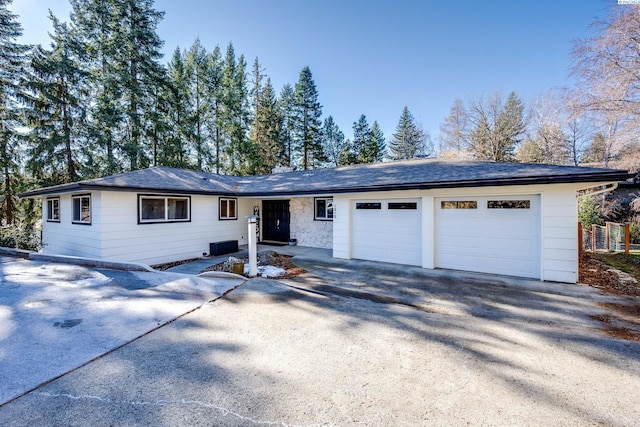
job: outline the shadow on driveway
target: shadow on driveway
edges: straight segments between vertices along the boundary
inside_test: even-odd
[[[469,425],[634,425],[640,417],[635,395],[640,385],[640,343],[610,339],[596,332],[588,316],[600,296],[585,288],[488,276],[438,272],[434,275],[401,267],[357,263],[305,264],[310,273],[282,282],[255,278],[212,303],[0,408],[1,425],[174,425]],[[369,299],[382,298],[383,290],[403,303],[381,303]]]

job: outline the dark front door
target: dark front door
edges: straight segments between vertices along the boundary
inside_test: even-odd
[[[268,240],[284,242],[288,242],[290,235],[290,221],[289,200],[262,200],[263,210],[261,219],[262,225],[262,240]]]

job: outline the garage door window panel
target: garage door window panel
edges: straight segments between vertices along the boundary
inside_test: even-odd
[[[382,207],[382,203],[378,202],[357,202],[356,205],[356,209],[359,210],[380,210]]]
[[[388,203],[388,209],[391,210],[416,210],[417,208],[417,203],[413,202],[392,202]]]
[[[530,200],[489,200],[487,203],[487,208],[490,209],[530,209]]]
[[[441,201],[441,209],[478,209],[478,201]]]

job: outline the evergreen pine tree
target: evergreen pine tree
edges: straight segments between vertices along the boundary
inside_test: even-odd
[[[70,0],[72,8],[71,17],[72,26],[71,30],[78,48],[77,54],[83,58],[83,69],[92,73],[90,97],[94,100],[89,115],[91,119],[87,124],[88,142],[87,158],[84,166],[87,176],[99,176],[116,173],[122,170],[120,152],[121,146],[115,141],[120,138],[120,128],[123,121],[123,114],[121,106],[121,92],[116,70],[115,52],[120,44],[113,27],[117,5],[117,0]]]
[[[224,123],[224,107],[225,105],[223,97],[223,72],[224,66],[220,48],[216,45],[214,49],[209,56],[209,75],[207,81],[207,93],[208,112],[207,123],[208,133],[213,142],[213,149],[214,155],[208,158],[214,157],[213,163],[207,168],[215,171],[215,173],[220,173],[223,167],[224,137],[223,127]]]
[[[247,73],[247,64],[243,54],[239,56],[235,82],[235,86],[238,98],[238,126],[235,130],[233,139],[237,142],[238,149],[237,156],[237,161],[238,167],[234,174],[247,175],[252,173],[252,161],[255,157],[255,145],[249,140],[250,118],[251,117]]]
[[[283,149],[280,135],[282,128],[282,118],[278,109],[276,97],[273,87],[269,78],[267,78],[267,82],[262,89],[254,122],[260,131],[255,134],[256,156],[253,170],[251,172],[254,174],[267,174],[271,172],[273,168],[279,165],[279,156]]]
[[[189,93],[189,80],[184,55],[177,46],[167,66],[168,70],[167,74],[169,82],[167,89],[167,111],[165,120],[173,125],[164,134],[162,143],[158,151],[157,163],[168,166],[177,167],[189,167],[188,154],[188,143],[190,134]]]
[[[117,38],[121,43],[115,57],[118,67],[118,74],[124,99],[125,123],[125,130],[122,141],[123,150],[129,161],[129,168],[133,170],[149,166],[148,151],[151,145],[145,137],[145,127],[144,112],[153,108],[154,87],[163,84],[165,69],[159,62],[162,57],[160,50],[163,44],[156,32],[156,28],[164,13],[157,11],[153,8],[153,0],[121,0],[115,16],[120,32]]]
[[[8,10],[9,0],[0,0],[0,127],[0,165],[2,177],[0,212],[0,224],[14,224],[16,220],[17,208],[17,185],[20,178],[20,163],[21,155],[16,128],[19,124],[18,119],[18,99],[22,98],[21,81],[24,77],[23,68],[28,47],[15,42],[22,33],[22,28],[17,20],[17,16]]]
[[[284,148],[280,156],[280,165],[292,167],[293,165],[293,154],[295,122],[295,93],[292,86],[289,84],[285,84],[282,89],[278,101],[278,107],[282,121],[281,141],[280,145]]]
[[[83,150],[88,104],[87,98],[89,79],[89,74],[81,69],[79,61],[72,46],[73,41],[67,25],[50,14],[53,27],[51,49],[47,50],[39,46],[35,48],[31,56],[30,77],[27,86],[29,93],[26,99],[30,107],[27,124],[31,129],[29,136],[31,142],[26,166],[40,186],[45,186],[71,182],[79,180],[79,171],[84,160],[81,156]]]
[[[160,63],[162,42],[156,32],[156,27],[164,14],[153,9],[153,0],[71,0],[73,29],[83,45],[81,51],[89,53],[88,66],[94,78],[94,110],[91,114],[93,137],[104,152],[96,161],[90,159],[90,163],[98,169],[96,173],[112,173],[122,168],[121,160],[128,161],[128,170],[149,166],[149,152],[151,148],[146,112],[153,110],[155,103],[153,97],[159,93],[156,86],[166,84],[165,69]],[[106,162],[106,168],[101,170],[99,164]],[[118,158],[118,153],[122,154],[124,158]]]
[[[295,101],[294,136],[299,158],[299,164],[303,170],[313,169],[317,167],[326,159],[322,151],[322,147],[320,135],[322,108],[318,100],[318,93],[310,70],[307,65],[301,72],[295,87]]]
[[[324,119],[321,135],[322,137],[323,150],[332,166],[336,166],[340,165],[341,156],[346,146],[345,139],[343,132],[341,131],[331,115]]]
[[[346,138],[344,142],[344,146],[341,153],[339,157],[338,166],[345,166],[349,165],[356,164],[357,158],[353,145],[350,139]]]
[[[364,114],[362,114],[358,120],[353,123],[353,134],[352,147],[355,157],[356,163],[371,163],[373,160],[369,152],[368,147],[372,139],[371,129]]]
[[[231,42],[227,47],[222,80],[222,100],[224,104],[222,127],[226,140],[225,153],[227,157],[226,172],[233,175],[242,175],[248,173],[249,163],[252,155],[250,142],[247,137],[247,131],[249,115],[248,104],[248,96],[246,72],[246,62],[242,55],[236,60],[234,48]]]
[[[526,124],[524,116],[524,105],[515,92],[511,92],[507,98],[503,109],[497,120],[496,127],[497,136],[495,139],[495,143],[491,148],[491,156],[490,160],[497,161],[512,161],[514,156],[515,149],[522,140],[526,128]]]
[[[202,170],[210,153],[210,149],[206,143],[205,126],[208,110],[208,106],[205,100],[209,72],[208,68],[210,64],[208,55],[205,49],[201,44],[198,37],[186,54],[185,63],[185,70],[188,77],[187,84],[189,112],[189,118],[188,137],[192,144],[195,161],[195,165],[197,169]]]
[[[383,133],[377,121],[374,121],[371,128],[371,139],[368,145],[368,149],[367,151],[371,153],[370,156],[373,162],[380,162],[384,159],[386,150],[386,141]]]
[[[257,118],[258,114],[257,113],[260,106],[261,97],[263,89],[263,84],[262,82],[265,76],[263,73],[265,71],[260,64],[258,56],[256,57],[253,64],[251,75],[251,89],[250,93],[251,97],[251,113],[252,117],[251,136],[251,140],[255,142],[259,137],[261,130]]]
[[[402,113],[396,128],[396,132],[392,135],[392,139],[389,144],[390,156],[392,160],[404,160],[419,157],[425,154],[425,135],[422,129],[416,124],[412,115],[405,105]]]

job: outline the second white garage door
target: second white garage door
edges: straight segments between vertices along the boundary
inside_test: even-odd
[[[435,241],[436,267],[535,278],[540,278],[540,222],[540,195],[528,196],[512,196],[445,198],[436,200],[436,230]]]
[[[421,258],[422,251],[421,244],[421,199],[380,199],[378,200],[358,200],[352,201],[352,258],[412,265],[422,265]]]

